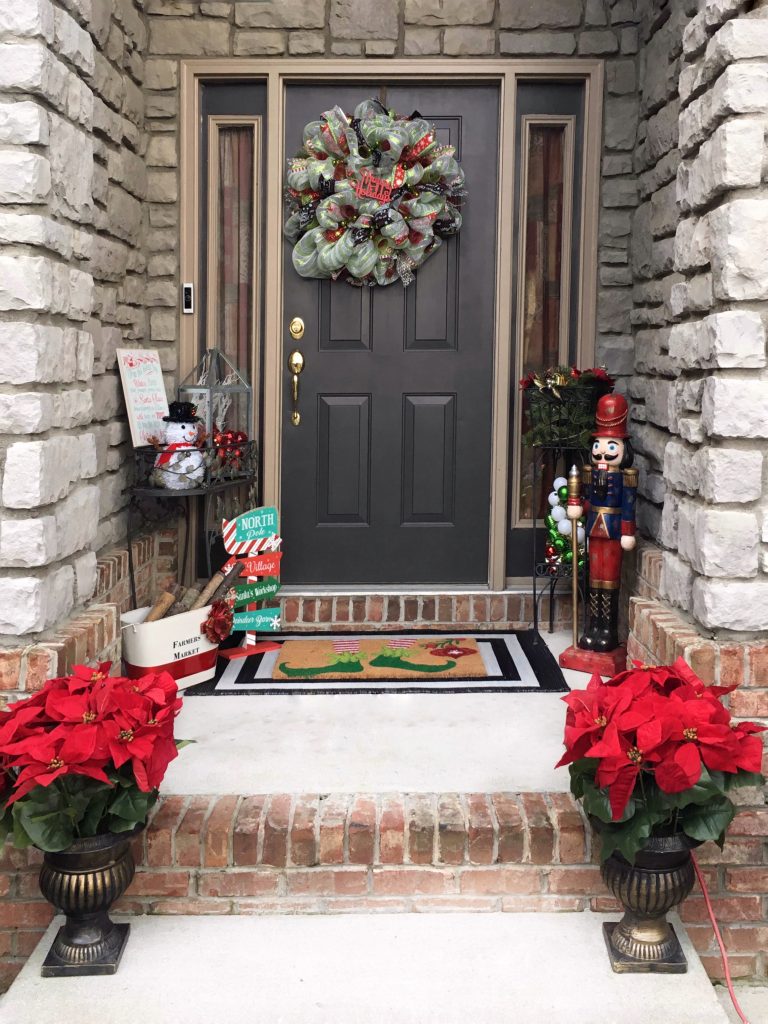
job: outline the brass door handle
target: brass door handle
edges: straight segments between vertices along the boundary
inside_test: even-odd
[[[291,416],[291,421],[294,426],[299,426],[301,417],[298,410],[299,388],[299,376],[303,370],[304,366],[304,357],[300,351],[295,350],[290,353],[288,360],[288,368],[292,376],[291,380],[293,408]]]

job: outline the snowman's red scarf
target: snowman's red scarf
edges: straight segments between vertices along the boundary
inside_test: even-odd
[[[162,466],[171,461],[171,455],[176,451],[183,449],[194,449],[196,445],[186,442],[169,443],[158,456],[155,463],[156,467]]]

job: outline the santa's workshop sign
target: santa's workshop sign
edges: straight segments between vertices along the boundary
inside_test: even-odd
[[[256,633],[277,632],[280,628],[280,614],[277,608],[259,608],[256,603],[274,598],[280,590],[281,538],[279,534],[279,513],[276,507],[268,506],[252,509],[231,520],[223,520],[222,535],[225,548],[231,557],[224,567],[223,572],[237,562],[243,563],[241,578],[246,581],[233,587],[234,605],[233,629],[246,631],[246,648],[256,644]]]

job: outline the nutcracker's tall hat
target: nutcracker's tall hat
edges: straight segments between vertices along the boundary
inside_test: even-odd
[[[626,428],[628,416],[628,406],[625,398],[619,394],[609,394],[601,397],[597,403],[595,429],[592,434],[593,437],[608,437],[622,440],[630,437]]]

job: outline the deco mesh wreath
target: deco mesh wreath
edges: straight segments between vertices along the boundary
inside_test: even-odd
[[[435,128],[416,112],[409,116],[397,115],[372,98],[358,105],[352,117],[336,106],[304,127],[302,151],[289,161],[286,200],[290,215],[285,226],[286,239],[293,245],[292,263],[301,277],[343,279],[354,285],[388,285],[399,279],[405,286],[413,280],[413,270],[440,247],[442,239],[457,233],[463,223],[459,208],[464,192],[464,174],[456,160],[453,147],[437,145]]]

